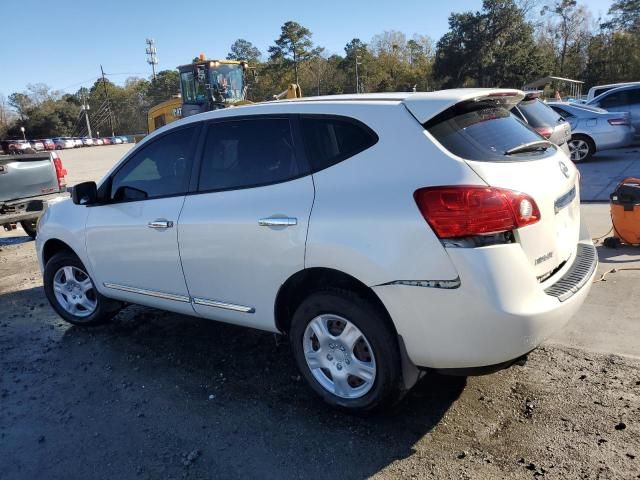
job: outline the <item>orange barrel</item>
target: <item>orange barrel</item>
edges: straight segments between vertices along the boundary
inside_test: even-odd
[[[614,191],[610,196],[611,202],[611,217],[615,236],[625,243],[632,245],[640,245],[640,178],[629,177],[620,182]]]

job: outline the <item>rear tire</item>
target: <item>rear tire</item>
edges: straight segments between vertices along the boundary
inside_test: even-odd
[[[33,239],[35,239],[37,234],[37,219],[33,220],[25,220],[20,222],[20,224],[27,235],[28,235]]]
[[[572,136],[568,144],[570,152],[570,158],[574,163],[578,163],[588,161],[592,157],[595,152],[595,144],[591,138],[585,135],[577,134]]]
[[[344,290],[328,290],[314,293],[304,300],[294,314],[290,333],[293,352],[297,366],[313,390],[329,405],[353,412],[369,413],[386,408],[400,399],[403,391],[400,353],[396,334],[388,324],[384,314],[367,300],[352,292]]]
[[[90,326],[97,325],[107,322],[115,315],[122,305],[101,295],[97,290],[84,265],[76,255],[65,250],[54,255],[46,264],[43,277],[45,294],[49,302],[58,315],[71,324],[82,326]]]

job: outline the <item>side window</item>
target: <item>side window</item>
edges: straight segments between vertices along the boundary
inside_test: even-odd
[[[154,128],[157,129],[158,129],[163,126],[166,125],[166,120],[164,114],[161,114],[161,115],[154,117]]]
[[[630,103],[633,104],[640,104],[640,88],[638,88],[630,91],[631,95],[631,99]]]
[[[611,94],[607,96],[600,101],[600,107],[605,108],[609,108],[628,105],[630,102],[629,91],[625,91],[617,92]]]
[[[255,118],[215,122],[208,125],[198,187],[200,191],[223,190],[242,188],[278,183],[298,177],[306,173],[306,169],[301,165],[296,157],[289,120],[285,118]]]
[[[569,118],[574,117],[574,115],[563,109],[559,107],[555,106],[551,106],[552,109],[555,110],[558,114],[564,118]]]
[[[111,189],[111,198],[115,200],[123,200],[132,198],[127,196],[127,190],[122,187],[128,187],[136,194],[135,198],[153,198],[170,195],[180,194],[186,192],[192,163],[191,154],[193,147],[194,137],[198,127],[192,126],[174,131],[152,141],[140,151],[135,154],[117,171],[112,180]]]
[[[338,163],[374,145],[378,140],[377,134],[363,124],[353,119],[344,118],[313,116],[302,116],[300,120],[302,134],[305,144],[308,157],[313,171],[318,171]]]

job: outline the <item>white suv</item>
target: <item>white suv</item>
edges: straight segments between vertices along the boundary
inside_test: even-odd
[[[429,93],[321,97],[232,108],[189,117],[156,131],[133,149],[98,183],[77,184],[70,199],[49,207],[39,224],[37,247],[47,297],[57,313],[72,324],[87,325],[107,321],[124,303],[133,303],[289,335],[296,364],[313,389],[332,405],[368,412],[394,402],[428,369],[454,373],[488,371],[508,365],[533,349],[569,319],[584,302],[597,265],[596,252],[579,216],[579,173],[563,152],[518,120],[507,110],[524,97],[518,90],[459,89]]]

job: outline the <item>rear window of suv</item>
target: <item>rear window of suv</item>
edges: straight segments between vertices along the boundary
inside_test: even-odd
[[[558,124],[559,118],[558,114],[555,111],[538,99],[531,100],[520,102],[517,107],[526,119],[529,124],[530,125],[535,128],[544,127],[554,127]]]
[[[467,102],[455,106],[433,118],[424,125],[431,135],[446,149],[457,156],[468,160],[483,161],[501,161],[508,162],[530,160],[546,157],[555,152],[555,147],[549,144],[545,151],[541,149],[535,151],[506,155],[506,152],[516,147],[533,142],[544,140],[541,136],[505,109],[490,102]]]

